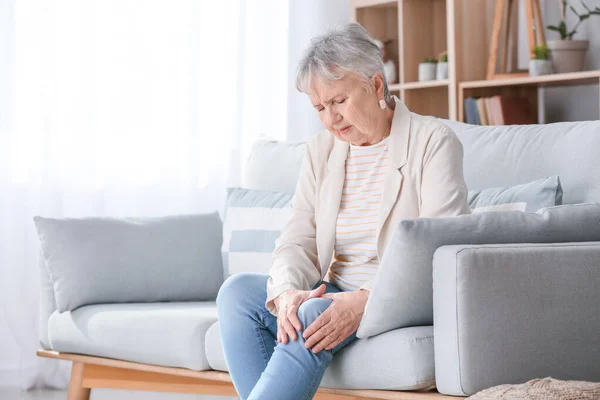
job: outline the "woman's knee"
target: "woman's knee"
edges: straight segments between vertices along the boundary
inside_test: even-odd
[[[302,325],[303,330],[305,329],[321,315],[327,308],[331,304],[332,300],[323,298],[314,298],[308,300],[301,304],[298,310],[298,317]]]
[[[227,278],[220,288],[216,300],[218,306],[232,305],[240,302],[240,300],[248,300],[250,294],[255,294],[265,290],[268,275],[255,273],[238,273]]]

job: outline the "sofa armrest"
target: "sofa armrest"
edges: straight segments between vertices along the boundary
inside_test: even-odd
[[[441,393],[453,395],[470,395],[488,387],[509,383],[521,383],[531,379],[550,376],[554,378],[590,381],[600,381],[600,242],[583,242],[579,243],[476,245],[457,245],[440,247],[435,253],[433,262],[434,330],[436,385]]]

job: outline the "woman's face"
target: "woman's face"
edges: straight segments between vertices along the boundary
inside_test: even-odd
[[[389,109],[382,110],[379,105],[379,100],[383,98],[383,79],[379,73],[372,78],[375,89],[368,90],[363,80],[356,74],[346,73],[343,78],[333,81],[327,81],[320,79],[315,79],[311,85],[312,93],[308,93],[313,106],[317,111],[324,126],[341,141],[349,142],[355,145],[368,145],[382,140],[389,132],[385,132],[386,120],[390,113]]]

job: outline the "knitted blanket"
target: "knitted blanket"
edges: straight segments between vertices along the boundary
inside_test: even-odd
[[[468,398],[468,400],[489,400],[494,399],[515,400],[600,400],[600,383],[580,381],[566,381],[554,379],[550,377],[540,379],[534,379],[522,384],[511,385],[507,384],[497,386],[483,390]]]

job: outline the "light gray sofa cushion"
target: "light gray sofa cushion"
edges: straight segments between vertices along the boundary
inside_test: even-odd
[[[223,274],[220,250],[222,241],[222,225],[218,213],[197,215],[184,215],[149,218],[64,218],[60,219],[36,217],[34,219],[44,256],[52,280],[58,311],[63,312],[85,305],[107,303],[214,300],[223,281]]]
[[[276,191],[294,194],[306,146],[306,143],[291,143],[280,141],[265,139],[254,141],[250,155],[244,170],[243,183],[243,187],[248,189]]]
[[[174,302],[172,303],[134,303],[84,306],[76,310],[62,313],[55,312],[51,317],[49,323],[49,335],[52,348],[58,352],[77,353],[170,367],[179,367],[200,370],[210,369],[205,352],[205,336],[208,329],[217,319],[216,302]]]
[[[470,190],[468,193],[468,203],[473,213],[493,211],[514,211],[535,212],[542,208],[559,205],[562,205],[562,197],[563,193],[558,176],[553,176],[528,183],[507,188],[494,188],[479,190]]]
[[[401,390],[417,390],[433,387],[434,380],[433,327],[423,326],[394,330],[372,338],[357,340],[336,354],[331,364],[326,371],[320,386],[332,388],[360,389]],[[219,337],[219,326],[217,322],[209,329],[206,339],[206,352],[209,364],[214,370],[228,371]]]
[[[425,218],[404,220],[399,223],[388,246],[374,280],[366,308],[357,333],[358,337],[364,338],[402,327],[433,324],[432,261],[435,250],[443,245],[464,244],[539,243],[593,241],[600,240],[600,204],[587,204],[559,206],[543,209],[539,213],[507,212],[484,213],[443,218]]]
[[[600,241],[587,243],[468,245],[443,246],[436,251],[433,264],[435,358],[437,387],[442,393],[461,396],[473,394],[486,388],[506,383],[517,384],[536,378],[549,376],[566,380],[600,381],[600,295]]]
[[[568,122],[534,125],[490,126],[476,126],[453,121],[443,120],[457,135],[463,145],[464,153],[464,176],[469,190],[499,187],[509,187],[533,181],[548,176],[560,176],[563,192],[563,204],[571,204],[593,202],[600,202],[600,158],[594,149],[600,149],[600,121]]]

